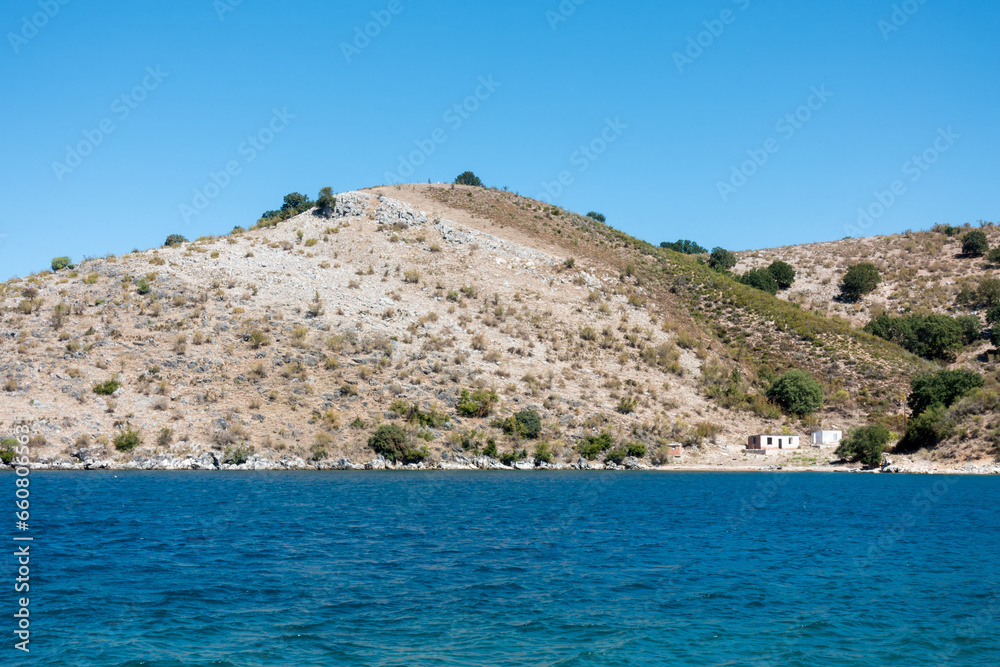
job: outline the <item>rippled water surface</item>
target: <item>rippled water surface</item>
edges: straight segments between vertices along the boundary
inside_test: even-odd
[[[964,665],[1000,665],[1000,478],[783,473],[359,473],[74,473],[34,472],[32,481],[32,653],[13,651],[13,620],[5,621],[4,665],[379,665]],[[3,475],[0,484],[5,491],[13,515],[14,475]],[[10,585],[2,606],[12,612],[17,601]],[[8,554],[5,571],[12,582],[16,565]]]

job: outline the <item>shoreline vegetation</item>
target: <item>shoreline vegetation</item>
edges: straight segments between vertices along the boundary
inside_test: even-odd
[[[496,459],[484,456],[472,457],[453,455],[449,460],[404,464],[380,457],[358,464],[344,457],[336,461],[308,462],[300,458],[274,460],[256,456],[240,464],[225,463],[221,452],[209,452],[197,458],[161,456],[123,461],[86,459],[33,462],[28,467],[35,471],[259,471],[482,471],[577,471],[718,472],[791,472],[928,474],[949,475],[1000,475],[1000,463],[984,464],[967,463],[957,467],[946,467],[923,461],[885,459],[881,466],[867,467],[852,463],[803,465],[781,461],[765,464],[725,463],[674,463],[656,466],[646,464],[636,459],[627,459],[620,464],[591,461],[582,458],[574,463],[549,463],[524,460],[507,465]],[[4,468],[12,473],[14,468]]]

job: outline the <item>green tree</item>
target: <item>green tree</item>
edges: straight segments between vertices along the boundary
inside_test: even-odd
[[[188,241],[184,236],[178,234],[170,234],[166,239],[164,245],[170,247],[179,245]]]
[[[606,218],[602,213],[592,211],[587,213],[587,217],[591,218],[597,221],[602,223],[606,222]]]
[[[454,184],[478,187],[482,187],[482,181],[471,171],[465,171],[455,178]]]
[[[965,345],[970,345],[979,340],[982,334],[983,328],[980,318],[976,315],[957,316],[955,319],[961,328],[962,332],[962,340]]]
[[[326,218],[332,217],[337,201],[333,193],[332,188],[328,186],[321,189],[316,204],[317,208],[316,215]]]
[[[286,195],[283,199],[282,211],[294,210],[296,213],[300,213],[312,207],[313,203],[307,196],[297,192],[293,192]]]
[[[62,256],[64,257],[56,257],[51,260],[51,268],[53,272],[61,270],[65,268],[72,268],[71,259],[68,257]]]
[[[944,418],[947,411],[946,407],[940,403],[935,403],[922,412],[911,417],[907,422],[906,430],[903,437],[897,445],[897,451],[910,452],[922,448],[929,448],[934,446],[943,439],[945,430],[944,423]]]
[[[993,326],[1000,324],[1000,304],[995,304],[989,307],[986,314],[986,319],[987,323]]]
[[[943,370],[935,374],[921,375],[911,379],[911,391],[906,402],[915,417],[938,403],[946,408],[951,406],[958,400],[973,390],[985,386],[985,380],[979,373],[963,370]]]
[[[708,250],[694,241],[681,239],[675,242],[661,242],[659,247],[673,250],[680,253],[691,255],[708,253]]]
[[[375,453],[395,462],[404,456],[408,448],[407,436],[403,428],[395,424],[385,424],[378,427],[368,441],[368,445]]]
[[[987,255],[987,260],[994,264],[1000,264],[1000,245],[998,247],[991,249]]]
[[[962,238],[962,251],[964,255],[971,256],[981,256],[989,251],[989,245],[987,235],[981,230],[974,230],[966,233]]]
[[[807,372],[800,370],[790,370],[783,374],[771,387],[767,393],[767,397],[782,407],[788,412],[795,415],[805,415],[810,414],[822,407],[823,399],[823,391],[821,385]]]
[[[714,269],[721,272],[725,272],[734,267],[737,262],[735,255],[731,252],[721,247],[717,247],[712,250],[709,260],[709,266]]]
[[[738,278],[738,282],[749,286],[759,290],[767,292],[773,295],[777,294],[779,286],[771,272],[765,269],[752,269]]]
[[[846,439],[842,441],[835,453],[839,457],[852,461],[858,461],[869,467],[880,466],[884,452],[888,449],[888,443],[892,436],[890,431],[883,425],[870,425],[852,429]]]
[[[842,280],[840,287],[842,297],[845,301],[856,302],[864,295],[870,293],[876,289],[881,281],[881,277],[876,267],[870,263],[860,263],[849,267]]]
[[[790,265],[780,260],[776,260],[769,265],[767,269],[774,278],[778,286],[779,290],[789,289],[794,282],[796,275],[794,268]]]
[[[950,359],[963,348],[966,337],[972,335],[973,323],[943,315],[912,315],[897,317],[880,315],[863,328],[867,332],[895,343],[917,355],[929,359]],[[977,324],[979,319],[972,315]]]
[[[538,412],[530,409],[522,410],[515,414],[513,418],[516,422],[519,435],[527,438],[534,439],[538,437],[542,429],[542,425],[540,416]]]
[[[976,291],[976,297],[977,303],[990,307],[1000,303],[1000,279],[992,278],[985,278],[980,281]]]

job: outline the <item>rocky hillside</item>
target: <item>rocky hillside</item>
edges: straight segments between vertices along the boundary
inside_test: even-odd
[[[0,380],[5,384],[0,419],[6,425],[33,420],[38,430],[31,453],[41,464],[59,467],[346,467],[377,460],[368,440],[381,425],[401,426],[415,466],[523,466],[576,464],[588,448],[596,466],[671,464],[669,444],[685,443],[683,461],[741,466],[751,460],[740,452],[750,432],[806,432],[817,427],[844,429],[876,419],[899,425],[911,376],[930,364],[852,327],[850,321],[737,284],[692,258],[643,243],[596,221],[509,193],[459,185],[390,186],[340,194],[330,218],[309,211],[277,224],[125,255],[86,260],[75,267],[8,281],[1,286]],[[824,386],[824,408],[803,420],[786,416],[763,396],[776,376],[793,367],[810,371]],[[539,437],[526,437],[510,417],[535,412],[542,418]],[[798,457],[798,464],[822,463],[829,454]]]

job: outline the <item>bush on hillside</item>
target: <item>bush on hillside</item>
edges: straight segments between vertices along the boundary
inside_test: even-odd
[[[166,239],[164,245],[170,247],[179,245],[187,242],[187,239],[183,236],[179,234],[170,234]]]
[[[141,433],[137,430],[128,427],[116,434],[113,441],[114,445],[117,450],[126,452],[131,451],[142,443]]]
[[[65,268],[74,268],[69,257],[64,256],[62,257],[56,257],[51,260],[51,267],[52,271],[59,271]]]
[[[672,250],[684,254],[694,255],[697,254],[704,254],[709,253],[707,249],[701,246],[694,241],[681,239],[675,242],[661,242],[660,247]]]
[[[794,282],[796,275],[794,268],[786,262],[777,260],[767,267],[767,271],[772,275],[778,286],[778,290],[784,290],[790,288]]]
[[[603,431],[599,435],[583,437],[577,446],[577,450],[582,456],[588,460],[595,460],[599,455],[612,448],[614,444],[613,438],[607,431]]]
[[[821,385],[807,372],[800,370],[790,370],[783,374],[771,387],[767,393],[767,398],[773,401],[782,407],[788,412],[795,415],[805,415],[810,414],[822,407],[823,399],[823,391]]]
[[[472,392],[462,389],[457,406],[457,410],[459,414],[466,417],[481,418],[489,416],[498,397],[495,391],[491,389],[482,389]]]
[[[525,409],[520,411],[503,421],[501,428],[509,435],[534,439],[540,435],[542,428],[541,418],[537,411]]]
[[[881,277],[876,267],[870,263],[860,263],[849,267],[843,278],[840,286],[841,296],[845,301],[856,302],[863,296],[875,290],[881,282]]]
[[[773,275],[767,269],[753,269],[740,276],[737,280],[741,283],[773,295],[777,294],[779,286]]]
[[[606,218],[603,214],[596,212],[592,211],[587,213],[587,217],[591,218],[599,222],[604,223],[606,222]]]
[[[104,382],[93,385],[93,393],[100,395],[104,395],[108,396],[113,395],[115,391],[121,387],[120,382],[116,379],[112,378]]]
[[[981,230],[974,230],[966,233],[962,238],[962,254],[969,256],[981,256],[985,254],[989,251],[989,245],[987,235]]]
[[[963,370],[944,370],[931,375],[923,375],[915,377],[911,382],[911,392],[908,397],[907,403],[914,416],[919,415],[934,405],[939,404],[946,408],[951,406],[958,400],[973,390],[985,386],[985,380],[979,373]]]
[[[408,448],[408,441],[405,431],[399,426],[395,424],[384,424],[377,428],[368,441],[368,445],[375,453],[393,461],[402,458]]]
[[[980,318],[976,315],[965,315],[954,318],[962,330],[963,344],[970,345],[979,340],[982,336],[983,328]]]
[[[987,255],[987,259],[992,263],[996,264],[1000,264],[1000,245],[998,247],[991,249]]]
[[[712,250],[709,260],[709,266],[714,269],[721,272],[725,272],[734,267],[737,262],[735,255],[731,252],[721,247],[717,247]]]
[[[261,228],[272,227],[283,221],[307,211],[315,206],[315,202],[309,200],[307,196],[297,192],[293,192],[286,195],[283,199],[283,204],[281,208],[277,210],[272,210],[264,212],[256,224],[256,227]]]
[[[454,184],[478,187],[482,187],[482,181],[471,171],[465,171],[455,178]]]
[[[852,429],[847,438],[843,440],[834,454],[849,461],[858,461],[869,467],[881,465],[883,454],[888,448],[888,443],[892,436],[890,431],[884,425],[871,425]]]
[[[332,188],[328,186],[321,189],[316,204],[316,209],[315,214],[321,217],[328,218],[332,217],[335,209],[337,200],[333,193]]]
[[[921,357],[929,359],[950,359],[962,349],[971,323],[964,324],[955,318],[944,315],[911,315],[896,317],[882,314],[864,327],[864,331],[894,343]]]

